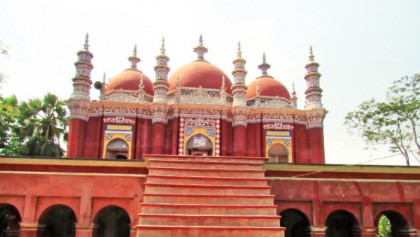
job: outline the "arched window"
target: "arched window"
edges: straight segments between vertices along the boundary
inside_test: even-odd
[[[15,206],[8,204],[0,204],[0,236],[19,236],[20,227],[19,222],[21,222],[21,217],[19,212]]]
[[[379,231],[388,232],[394,237],[407,236],[402,234],[409,230],[409,226],[406,219],[399,213],[395,211],[384,211],[382,212],[381,212],[376,221],[376,225],[378,229],[378,233],[379,235]],[[386,216],[387,223],[382,223],[381,222],[382,226],[380,226],[380,221],[382,216]],[[389,230],[383,230],[387,228],[389,228]],[[389,226],[386,225],[391,225]]]
[[[95,228],[94,230],[93,237],[106,237],[111,236],[126,237],[130,237],[130,224],[131,222],[129,216],[125,210],[117,206],[109,206],[100,210],[96,215],[94,219]]]
[[[326,237],[334,237],[338,236],[343,237],[360,237],[360,226],[357,220],[354,216],[354,215],[349,212],[342,210],[338,210],[333,212],[327,217],[326,224],[327,229],[326,233]]]
[[[287,163],[289,154],[287,147],[282,144],[278,143],[274,143],[276,144],[271,145],[268,151],[268,154],[269,162],[273,162],[278,163],[276,162],[283,163]]]
[[[286,237],[310,237],[310,224],[308,219],[306,215],[300,211],[295,209],[287,209],[280,213],[281,217],[280,227],[286,227],[285,236]]]
[[[121,139],[116,139],[108,143],[108,144],[106,148],[106,159],[128,159],[128,143]]]
[[[77,221],[76,216],[74,212],[70,207],[63,205],[55,205],[46,209],[41,215],[39,221],[40,226],[43,226],[43,228],[38,230],[37,237],[58,237],[56,236],[65,237],[75,237],[75,224]]]
[[[210,139],[205,136],[201,134],[197,134],[189,139],[186,145],[187,153],[187,155],[204,156],[209,156],[213,155],[213,145]]]

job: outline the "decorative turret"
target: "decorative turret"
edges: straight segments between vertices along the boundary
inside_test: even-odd
[[[88,34],[86,34],[84,49],[78,52],[78,60],[75,64],[76,70],[76,74],[73,80],[73,92],[70,98],[71,99],[83,100],[90,101],[90,90],[92,83],[91,78],[90,80],[91,71],[93,67],[91,60],[93,58],[93,54],[89,50],[88,38]]]
[[[168,64],[169,58],[165,53],[166,49],[165,48],[165,41],[163,37],[162,40],[160,54],[156,57],[157,63],[158,64],[154,67],[156,74],[156,80],[154,83],[154,93],[153,102],[156,103],[167,104],[167,94],[169,85],[167,81],[168,79],[168,73],[170,69],[167,64]]]
[[[135,45],[133,51],[133,55],[128,58],[128,59],[131,63],[131,68],[129,69],[136,70],[137,70],[137,64],[141,61],[140,58],[137,57],[137,45]]]
[[[312,50],[312,45],[310,48],[309,61],[306,65],[305,67],[307,71],[307,72],[304,78],[306,80],[307,84],[307,88],[305,92],[306,96],[305,107],[306,110],[309,110],[317,108],[323,108],[323,106],[321,100],[322,94],[322,90],[320,87],[320,82],[319,82],[321,75],[318,71],[319,64],[318,63],[314,61],[314,56]]]
[[[98,85],[100,92],[100,94],[99,99],[101,100],[105,99],[105,95],[106,91],[105,93],[106,85],[106,73],[104,72],[102,84],[101,82],[100,85]],[[95,87],[97,83],[95,81]]]
[[[195,49],[194,47],[194,52],[198,53],[197,54],[197,61],[207,61],[204,58],[204,54],[208,52],[208,50],[203,44],[203,38],[201,34],[200,33],[199,44]]]
[[[293,109],[297,109],[297,98],[295,89],[295,85],[293,81],[292,88],[291,98],[290,101],[291,99],[291,104]]]
[[[268,72],[267,74],[268,69],[270,69],[271,65],[266,62],[266,57],[264,52],[263,55],[263,59],[262,64],[257,67],[262,71],[262,76],[268,76]]]
[[[234,71],[233,69],[232,74],[234,77],[234,84],[232,88],[233,98],[233,107],[240,106],[246,106],[246,93],[247,87],[245,84],[245,79],[247,72],[245,69],[246,60],[242,58],[241,44],[238,41],[237,58],[233,61],[234,67]]]

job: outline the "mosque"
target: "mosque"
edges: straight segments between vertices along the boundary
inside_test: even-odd
[[[29,157],[0,159],[0,214],[5,213],[5,224],[0,229],[5,236],[50,237],[54,236],[101,237],[121,236],[126,237],[197,236],[326,237],[373,237],[377,236],[379,219],[385,215],[391,223],[392,236],[417,236],[420,232],[420,167],[370,166],[354,165],[350,166],[325,164],[323,122],[327,112],[322,103],[321,75],[311,47],[303,78],[307,83],[304,109],[298,109],[295,88],[290,92],[281,82],[269,74],[270,65],[263,54],[260,75],[250,75],[255,79],[246,85],[246,61],[242,56],[240,43],[233,61],[231,77],[204,58],[207,51],[201,36],[195,49],[196,59],[171,73],[164,40],[156,58],[155,75],[153,81],[140,70],[136,46],[129,58],[130,66],[107,82],[93,81],[91,77],[93,55],[89,50],[87,35],[83,49],[77,53],[76,74],[73,80],[73,91],[67,103],[70,111],[67,159]],[[90,91],[94,88],[100,91],[99,100],[91,100]]]

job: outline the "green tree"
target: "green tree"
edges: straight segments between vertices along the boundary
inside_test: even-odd
[[[42,156],[63,157],[65,151],[61,148],[60,141],[67,140],[67,129],[68,123],[66,106],[64,101],[59,99],[56,95],[49,93],[41,99],[31,99],[27,102],[23,102],[19,104],[19,108],[20,114],[18,118],[18,122],[20,126],[19,134],[24,138],[26,149],[25,155],[36,156]]]
[[[410,158],[413,157],[417,159],[420,150],[418,130],[419,130],[420,108],[420,74],[416,74],[411,77],[406,76],[394,82],[392,86],[388,89],[386,102],[379,102],[373,99],[366,101],[359,105],[358,110],[348,113],[345,119],[345,124],[350,132],[357,131],[365,140],[369,144],[388,144],[391,152],[395,153],[399,153],[403,155],[407,166],[410,166]]]
[[[378,237],[392,237],[391,231],[392,233],[391,227],[391,223],[388,218],[384,215],[382,215],[379,220],[378,225]]]
[[[4,98],[0,96],[0,155],[12,156],[22,154],[24,153],[25,147],[22,143],[24,139],[18,134],[19,126],[17,122],[20,113],[18,106],[18,101],[16,97],[12,96]]]

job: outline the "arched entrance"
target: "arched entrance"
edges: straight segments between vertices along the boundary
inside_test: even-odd
[[[310,224],[308,219],[306,215],[300,211],[295,209],[287,209],[280,213],[281,217],[280,226],[282,227],[286,227],[285,236],[286,237],[310,237]]]
[[[19,236],[19,232],[20,228],[19,222],[21,222],[21,217],[19,212],[15,206],[8,204],[0,204],[0,235],[1,237],[5,236],[10,237]]]
[[[326,226],[327,228],[326,233],[326,237],[360,237],[360,226],[357,220],[354,216],[354,215],[349,212],[343,210],[339,210],[331,213],[328,217],[326,221]]]
[[[407,232],[409,226],[405,218],[399,213],[395,211],[384,211],[378,215],[376,222],[376,226],[377,226],[379,232],[381,228],[383,228],[386,226],[379,226],[379,222],[382,216],[385,216],[389,221],[390,226],[390,230],[392,237],[401,237],[408,236],[406,232]]]
[[[121,139],[116,139],[110,142],[109,142],[106,148],[106,159],[118,159],[127,160],[128,158],[128,143]]]
[[[287,163],[288,161],[288,157],[289,153],[287,147],[282,144],[278,143],[276,143],[269,147],[268,154],[269,162],[280,163]]]
[[[212,156],[213,154],[213,145],[210,139],[205,136],[201,134],[197,134],[189,139],[186,145],[187,155],[204,156]]]
[[[38,231],[37,237],[75,237],[75,224],[77,221],[76,216],[72,209],[67,206],[63,205],[55,205],[46,209],[41,215],[39,219],[39,226],[42,227]]]
[[[118,206],[109,206],[100,210],[95,217],[94,221],[95,227],[93,237],[130,237],[130,225],[131,221],[126,211]]]

